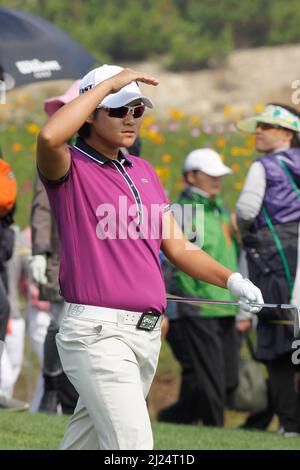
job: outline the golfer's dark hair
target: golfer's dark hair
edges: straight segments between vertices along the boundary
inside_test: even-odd
[[[295,108],[291,106],[279,103],[268,103],[267,105],[279,106],[280,107],[285,109],[300,119],[300,112]],[[293,135],[291,142],[291,147],[300,147],[300,138],[299,133],[291,130],[291,132]]]
[[[78,131],[78,134],[83,140],[89,137],[90,135],[90,124],[86,122],[85,122]],[[100,108],[98,108],[94,110],[93,115],[93,119],[95,119],[98,113],[99,109]]]

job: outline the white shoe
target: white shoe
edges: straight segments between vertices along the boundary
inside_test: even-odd
[[[0,392],[0,408],[3,409],[7,409],[17,411],[24,411],[28,409],[30,405],[26,402],[12,398],[11,398],[1,391]]]
[[[293,432],[285,431],[285,429],[281,426],[278,431],[278,434],[284,437],[290,438],[299,437],[300,435],[298,432]]]

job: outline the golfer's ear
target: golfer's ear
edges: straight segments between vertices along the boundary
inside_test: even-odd
[[[185,181],[190,185],[194,185],[193,184],[195,181],[195,176],[193,171],[188,171],[188,172],[184,174]]]

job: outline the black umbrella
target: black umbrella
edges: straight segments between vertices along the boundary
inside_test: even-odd
[[[49,22],[39,17],[22,11],[0,8],[0,66],[4,72],[4,78],[7,89],[26,84],[40,81],[64,79],[77,79],[84,75],[96,62],[92,56],[65,33]]]

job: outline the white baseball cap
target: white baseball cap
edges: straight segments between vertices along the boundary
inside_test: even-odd
[[[152,101],[141,93],[138,83],[134,81],[124,87],[118,92],[107,95],[97,107],[101,106],[109,108],[117,108],[125,105],[136,99],[140,99],[144,105],[153,109],[153,105]],[[81,94],[87,91],[103,81],[121,72],[123,68],[119,66],[105,64],[104,65],[94,69],[84,76],[81,81],[79,92]]]
[[[221,176],[232,173],[232,170],[228,166],[224,165],[220,156],[217,152],[211,149],[207,148],[197,149],[191,152],[187,157],[184,163],[183,169],[183,173],[195,170],[199,170],[206,174],[210,176]]]

